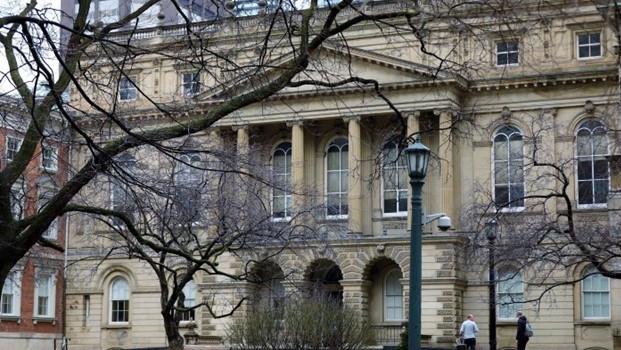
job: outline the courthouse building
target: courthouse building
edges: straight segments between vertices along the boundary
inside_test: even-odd
[[[220,142],[238,150],[263,150],[253,155],[299,188],[307,188],[328,205],[311,222],[324,239],[309,241],[270,259],[271,285],[260,290],[253,284],[197,274],[187,288],[188,304],[204,300],[234,301],[246,296],[260,295],[276,302],[298,293],[302,285],[317,285],[374,327],[378,346],[396,346],[408,314],[410,258],[410,192],[405,162],[395,160],[404,144],[399,142],[402,130],[409,136],[418,134],[433,155],[423,190],[423,202],[425,214],[443,213],[452,219],[452,228],[442,231],[434,220],[424,225],[422,241],[422,335],[433,346],[452,347],[460,325],[467,314],[477,315],[479,345],[484,350],[489,338],[489,285],[486,259],[475,260],[477,249],[485,256],[488,247],[473,245],[490,216],[499,219],[499,239],[523,229],[534,206],[521,197],[532,194],[538,173],[526,170],[535,144],[549,161],[585,165],[590,171],[575,171],[571,164],[567,189],[575,215],[589,218],[604,226],[619,227],[613,212],[619,208],[617,191],[621,185],[608,164],[616,153],[614,130],[619,130],[618,41],[605,13],[590,1],[554,1],[512,10],[524,16],[506,17],[503,25],[496,22],[498,8],[481,6],[473,1],[446,16],[463,20],[430,22],[422,34],[433,56],[422,53],[420,45],[398,29],[404,20],[397,18],[385,20],[396,27],[359,23],[346,33],[347,45],[328,41],[311,60],[311,66],[325,69],[308,72],[308,78],[330,75],[336,79],[354,76],[377,80],[381,93],[355,85],[286,88],[266,101],[245,107],[190,139],[194,149]],[[140,260],[112,254],[104,261],[86,259],[98,237],[112,229],[101,221],[75,219],[70,227],[69,258],[74,261],[70,268],[67,292],[67,331],[71,349],[131,349],[163,346],[166,341],[160,314],[158,281]],[[583,280],[574,284],[561,285],[537,301],[530,302],[545,286],[530,283],[540,277],[536,271],[520,270],[518,258],[513,269],[498,270],[497,299],[515,301],[495,305],[498,349],[515,348],[515,311],[523,309],[536,330],[528,349],[613,350],[613,332],[621,327],[621,281],[588,274],[594,267],[587,264],[551,273]],[[165,122],[147,99],[172,105],[186,103],[194,106],[188,118],[219,106],[227,92],[209,72],[177,59],[179,52],[192,49],[184,43],[186,26],[167,22],[156,28],[141,28],[134,33],[133,43],[142,48],[159,48],[123,67],[99,66],[101,77],[114,76],[115,69],[124,69],[117,93],[118,115],[134,128],[151,127]],[[263,25],[264,14],[192,23],[193,32],[209,39],[212,50],[245,40],[258,40],[254,35],[241,36],[232,29]],[[182,334],[195,322],[201,341],[224,338],[227,319],[214,319],[202,308],[180,322]],[[302,194],[275,190],[264,198],[277,220],[290,220]],[[77,113],[76,122],[100,133],[101,144],[111,139],[103,121]],[[407,3],[376,1],[362,5],[370,13],[403,9]],[[102,201],[116,208],[115,186],[102,181],[96,186]],[[260,60],[255,45],[238,45],[245,47],[226,57],[232,60]],[[266,58],[270,67],[278,67],[293,58],[285,54]],[[245,263],[229,256],[220,263],[234,270]],[[72,160],[77,164],[85,163],[87,152],[76,147]],[[86,101],[74,92],[72,103],[89,113]],[[546,210],[564,212],[561,201],[546,204]],[[500,210],[483,210],[486,195]],[[120,31],[111,40],[126,40],[132,31]],[[100,104],[112,103],[109,97],[92,96]],[[148,161],[158,165],[160,154]],[[236,72],[220,72],[223,79]],[[98,0],[99,10],[108,1]],[[447,59],[439,67],[438,57]]]

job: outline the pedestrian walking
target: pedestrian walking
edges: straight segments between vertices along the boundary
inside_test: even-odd
[[[522,311],[518,311],[516,315],[518,319],[517,324],[517,331],[516,336],[517,350],[526,350],[526,345],[529,340],[529,336],[526,328],[528,321],[524,315]]]
[[[462,336],[464,340],[464,344],[466,345],[466,350],[476,350],[476,335],[479,331],[479,330],[474,320],[474,316],[471,314],[467,316],[467,319],[462,324],[460,330],[460,336]]]

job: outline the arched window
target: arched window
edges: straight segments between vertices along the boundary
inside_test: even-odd
[[[516,128],[512,126],[505,126],[496,132],[493,141],[493,149],[494,199],[497,207],[502,208],[519,208],[524,206],[524,175],[523,168],[524,164],[523,155],[523,138],[521,132]]]
[[[125,278],[121,277],[116,277],[112,282],[110,288],[110,323],[125,323],[129,322],[130,291],[129,284]]]
[[[382,173],[383,195],[383,210],[384,214],[400,214],[407,215],[408,179],[409,179],[407,170],[406,159],[400,151],[396,142],[389,142],[384,145],[382,155]]]
[[[327,148],[326,171],[326,184],[327,206],[327,215],[330,217],[344,217],[348,215],[348,139],[341,137],[331,141]]]
[[[394,269],[386,276],[384,284],[384,321],[403,321],[403,288],[400,279],[402,278],[402,274],[400,270]]]
[[[607,203],[607,198],[609,187],[609,165],[606,158],[608,155],[608,140],[606,127],[600,122],[596,120],[588,120],[581,124],[577,131],[576,143],[577,163],[577,171],[578,205],[590,205],[603,204]]]
[[[193,280],[189,280],[185,285],[182,290],[185,296],[184,303],[184,307],[192,307],[196,305],[196,284]],[[195,316],[195,309],[184,311],[181,316],[181,321],[189,322],[196,319]]]
[[[599,274],[595,267],[589,267],[584,273],[585,277],[582,282],[582,303],[583,319],[606,319],[610,318],[610,290],[609,279]]]
[[[291,158],[292,154],[292,146],[291,142],[282,142],[274,149],[272,156],[272,169],[275,183],[272,192],[272,213],[274,218],[285,219],[291,217],[292,200],[291,185],[291,176],[292,162]]]
[[[500,319],[513,319],[518,311],[522,310],[524,297],[523,294],[523,280],[522,275],[519,271],[511,270],[502,271],[498,276],[498,282],[497,286],[498,290],[497,295],[498,315]]]

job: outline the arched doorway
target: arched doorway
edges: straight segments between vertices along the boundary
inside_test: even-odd
[[[310,265],[305,275],[306,279],[309,283],[309,290],[310,296],[318,296],[330,301],[334,302],[342,306],[343,304],[343,289],[340,282],[343,278],[342,272],[339,266],[331,260],[323,259],[316,261]]]

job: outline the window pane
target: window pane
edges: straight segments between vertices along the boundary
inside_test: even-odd
[[[498,184],[505,184],[509,182],[509,173],[508,162],[502,161],[500,161],[495,163],[495,183]]]

